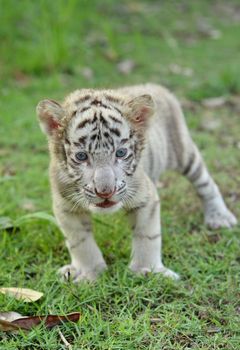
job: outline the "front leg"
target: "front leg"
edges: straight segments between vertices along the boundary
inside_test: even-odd
[[[58,272],[64,277],[72,276],[74,282],[77,282],[81,280],[88,280],[92,281],[96,279],[99,274],[106,268],[106,264],[101,253],[94,239],[92,232],[90,215],[86,212],[77,214],[66,211],[55,209],[55,215],[57,220],[66,240],[66,245],[69,251],[71,259],[71,264],[62,267]]]
[[[128,213],[133,230],[132,251],[132,259],[130,265],[130,269],[135,272],[145,274],[149,272],[157,273],[161,273],[166,276],[176,279],[180,278],[177,274],[163,265],[161,255],[161,247],[162,243],[160,217],[160,201],[155,186],[150,182],[150,189],[146,201]]]

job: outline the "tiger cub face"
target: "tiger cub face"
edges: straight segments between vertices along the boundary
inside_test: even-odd
[[[43,100],[38,104],[37,109],[41,128],[48,135],[50,155],[52,160],[51,173],[52,181],[55,182],[60,194],[68,201],[72,203],[72,208],[77,209],[81,207],[96,212],[113,212],[124,206],[129,207],[135,194],[134,189],[134,176],[140,160],[145,138],[146,129],[154,109],[152,99],[149,95],[145,95],[131,99],[127,96],[119,95],[110,90],[99,91],[95,90],[77,90],[66,98],[62,105],[52,100]]]

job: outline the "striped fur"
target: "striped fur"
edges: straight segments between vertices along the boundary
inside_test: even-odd
[[[113,90],[78,90],[69,95],[61,105],[51,100],[40,101],[37,110],[42,130],[47,134],[51,159],[50,174],[54,212],[66,239],[66,243],[72,259],[71,264],[61,269],[63,276],[70,271],[76,281],[84,279],[94,280],[100,272],[106,268],[104,259],[92,236],[91,227],[90,212],[112,212],[121,208],[125,209],[134,231],[133,238],[132,259],[129,267],[134,271],[144,273],[151,271],[175,278],[179,277],[174,272],[164,267],[161,257],[160,203],[156,185],[160,175],[167,169],[176,170],[188,178],[193,184],[203,202],[206,224],[213,228],[222,227],[230,227],[236,224],[236,220],[232,213],[227,209],[217,186],[209,174],[198,150],[190,136],[180,107],[174,96],[161,86],[149,84]],[[76,155],[82,151],[88,158],[80,162]],[[127,153],[120,159],[116,152],[122,149]]]

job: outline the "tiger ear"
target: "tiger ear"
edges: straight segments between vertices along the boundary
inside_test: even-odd
[[[60,104],[54,100],[50,100],[46,99],[39,102],[36,108],[37,113],[42,131],[49,136],[53,135],[55,131],[57,131],[60,126],[61,128],[61,118],[63,117],[64,113],[62,108]]]
[[[128,118],[133,125],[137,128],[146,128],[149,122],[151,116],[153,115],[154,111],[154,102],[151,96],[147,94],[136,97],[128,102],[128,107],[129,111],[128,114]]]

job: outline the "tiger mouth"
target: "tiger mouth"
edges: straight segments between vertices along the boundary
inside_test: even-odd
[[[107,199],[102,202],[96,204],[97,207],[104,208],[109,208],[117,204],[117,202],[111,201]]]

